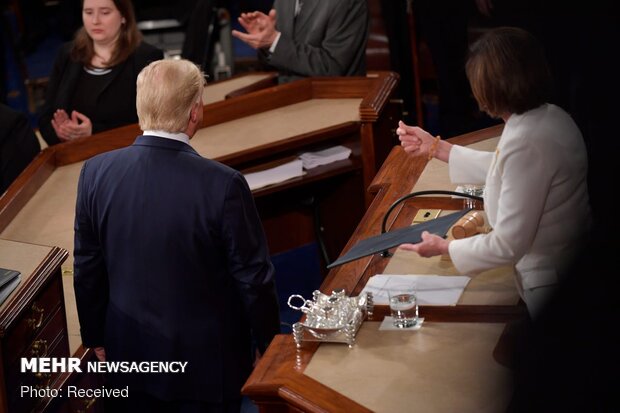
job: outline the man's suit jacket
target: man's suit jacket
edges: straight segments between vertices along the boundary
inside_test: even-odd
[[[368,32],[369,18],[366,0],[303,0],[301,10],[295,18],[295,0],[275,0],[276,20],[277,29],[281,35],[273,54],[263,51],[259,54],[271,65],[278,69],[281,75],[290,79],[308,76],[362,76],[366,74],[365,55]]]
[[[25,114],[14,110],[5,105],[0,104],[0,197],[8,187],[36,156],[40,151],[40,147],[39,142],[34,133]]]
[[[141,70],[149,63],[163,58],[163,51],[143,41],[128,59],[112,68],[112,72],[107,79],[108,83],[102,88],[97,97],[97,113],[83,113],[93,121],[93,134],[125,125],[138,122],[135,103],[136,93],[136,79]],[[72,60],[70,56],[72,46],[71,42],[63,45],[57,55],[46,91],[45,105],[42,109],[38,124],[42,136],[49,146],[60,142],[51,124],[54,112],[58,109],[65,109],[69,115],[74,108],[71,105],[80,77],[84,69],[82,63]]]
[[[484,208],[493,231],[487,234],[452,241],[448,249],[455,267],[463,274],[473,274],[495,267],[510,265],[516,266],[518,287],[528,289],[556,284],[568,271],[572,261],[581,250],[590,226],[590,215],[587,185],[587,152],[579,129],[568,114],[555,105],[547,104],[521,114],[512,114],[506,124],[495,153],[477,151],[455,145],[451,150],[449,162],[451,180],[455,183],[485,183]]]
[[[85,162],[79,179],[75,222],[74,283],[83,344],[88,347],[104,346],[108,360],[139,361],[189,361],[185,374],[120,374],[112,378],[114,385],[130,385],[130,390],[141,390],[161,399],[200,400],[215,402],[239,396],[239,392],[251,369],[252,357],[250,345],[252,337],[262,352],[279,329],[279,318],[273,271],[262,227],[247,183],[240,173],[217,162],[203,158],[183,142],[152,136],[141,136],[129,147],[99,155]]]

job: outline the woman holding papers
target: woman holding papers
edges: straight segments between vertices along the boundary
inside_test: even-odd
[[[515,265],[518,291],[534,318],[570,267],[571,260],[578,252],[587,234],[590,215],[586,180],[587,172],[587,154],[581,133],[571,117],[559,107],[546,103],[551,86],[551,79],[542,48],[533,36],[521,29],[502,27],[488,32],[473,45],[466,66],[467,75],[479,107],[491,116],[503,119],[506,123],[495,152],[482,152],[455,145],[432,136],[424,130],[400,122],[397,132],[404,150],[413,154],[434,157],[449,164],[450,177],[453,183],[485,183],[484,207],[493,231],[468,238],[449,241],[430,233],[422,233],[422,243],[404,244],[400,248],[415,251],[425,258],[448,253],[459,273],[474,274],[498,266]]]
[[[138,121],[135,105],[137,75],[149,62],[163,59],[163,51],[144,42],[136,24],[131,0],[84,0],[82,11],[83,27],[77,32],[74,41],[64,45],[58,52],[47,89],[45,103],[39,122],[39,129],[46,142],[50,145],[92,135],[98,132],[133,123]]]

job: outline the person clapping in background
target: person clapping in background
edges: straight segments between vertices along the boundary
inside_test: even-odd
[[[44,140],[50,145],[92,135],[98,132],[137,122],[135,103],[136,89],[136,78],[141,69],[151,62],[163,58],[163,51],[144,42],[141,34],[137,28],[132,5],[130,0],[84,0],[82,11],[83,28],[79,29],[73,41],[64,45],[57,55],[46,93],[45,104],[39,120],[39,129]]]

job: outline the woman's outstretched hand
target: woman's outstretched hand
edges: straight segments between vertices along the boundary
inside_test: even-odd
[[[406,152],[417,155],[427,155],[429,150],[435,139],[432,135],[421,128],[416,126],[408,126],[402,121],[400,121],[396,132],[403,147]]]
[[[444,254],[448,254],[449,241],[437,235],[429,233],[428,231],[425,231],[421,234],[422,238],[422,242],[415,244],[401,244],[398,248],[405,250],[417,252],[421,256],[426,258]]]

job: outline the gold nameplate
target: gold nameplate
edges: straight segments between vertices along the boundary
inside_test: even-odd
[[[441,212],[441,209],[420,209],[416,214],[412,222],[414,224],[416,224],[428,221],[437,218]]]

